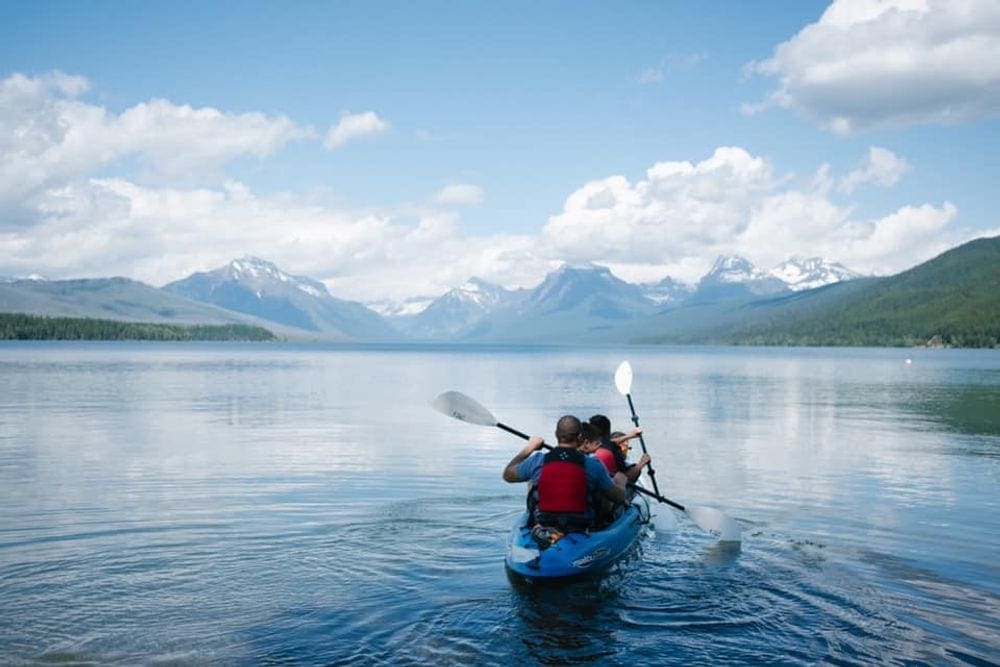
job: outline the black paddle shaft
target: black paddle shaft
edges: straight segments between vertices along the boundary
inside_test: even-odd
[[[638,492],[653,498],[658,501],[669,505],[681,511],[686,511],[685,507],[682,505],[651,491],[639,486],[632,487]]]
[[[500,429],[519,437],[525,440],[529,440],[530,436],[520,431],[499,422],[495,425]],[[542,448],[551,450],[553,448],[549,445],[547,445],[543,441]]]
[[[632,401],[630,393],[627,393],[626,396],[634,425],[638,428],[639,426],[639,420]],[[652,468],[651,459],[647,466],[648,474],[652,482],[654,490],[657,496],[659,496],[659,492],[655,476],[655,470]],[[639,440],[644,454],[648,454],[648,452],[641,432],[639,435]]]
[[[667,504],[681,511],[686,511],[684,506],[660,495],[658,491],[654,492],[638,486],[634,486],[635,490],[643,494],[653,498],[662,503]],[[525,433],[499,422],[494,426],[525,440],[529,440],[530,436]],[[543,443],[542,446],[545,449],[553,449],[550,445]],[[633,408],[632,412],[637,425],[638,425]],[[630,395],[629,396],[630,409],[632,405]],[[653,477],[654,489],[656,485],[655,479]],[[651,479],[653,474],[651,469],[650,473]],[[644,454],[645,452],[645,445],[643,444]]]

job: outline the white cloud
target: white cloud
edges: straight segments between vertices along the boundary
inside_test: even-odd
[[[857,186],[867,183],[873,183],[885,187],[890,187],[898,183],[902,176],[911,169],[908,162],[887,149],[872,146],[869,150],[869,154],[859,166],[844,177],[839,186],[840,190],[850,194]]]
[[[229,182],[218,188],[156,188],[114,178],[83,181],[45,193],[41,206],[42,221],[33,227],[0,231],[0,255],[3,272],[18,275],[43,271],[51,278],[122,275],[160,285],[197,271],[215,268],[244,253],[265,257],[290,271],[326,281],[332,293],[343,298],[399,300],[415,294],[439,294],[475,275],[514,286],[538,282],[550,267],[535,237],[500,235],[465,239],[458,230],[454,215],[431,211],[402,211],[342,210],[296,195],[257,196],[241,183]]]
[[[720,147],[710,157],[696,164],[688,162],[660,162],[647,169],[645,180],[632,184],[623,176],[615,176],[585,184],[567,198],[562,212],[550,218],[543,235],[563,257],[570,261],[601,261],[660,265],[674,271],[682,269],[681,259],[706,255],[702,263],[711,263],[715,253],[746,229],[748,209],[774,187],[771,166],[767,161],[736,147]],[[687,271],[701,270],[687,262],[682,267]],[[675,275],[679,278],[693,279],[698,276]]]
[[[778,78],[778,85],[764,103],[744,105],[743,110],[751,114],[772,105],[801,111],[837,134],[848,134],[874,127],[932,123],[955,123],[1000,115],[1000,4],[993,0],[835,0],[818,20],[787,41],[777,46],[769,59],[748,65],[748,71]]]
[[[299,126],[284,116],[272,117],[257,113],[231,114],[211,108],[194,108],[161,100],[140,103],[117,115],[77,99],[88,87],[87,79],[55,73],[33,78],[17,74],[0,81],[0,209],[14,222],[32,222],[31,214],[45,190],[65,187],[97,170],[128,158],[136,158],[156,174],[190,179],[215,170],[228,161],[241,156],[268,156],[290,141],[311,136],[311,130]]]
[[[823,255],[859,270],[886,273],[906,268],[974,236],[956,225],[957,208],[952,204],[911,203],[881,217],[865,218],[830,196],[849,194],[864,182],[892,186],[909,166],[889,150],[873,147],[859,167],[839,179],[825,163],[802,179],[776,175],[771,161],[739,147],[721,147],[701,161],[666,161],[653,164],[636,183],[618,174],[582,184],[537,234],[464,237],[455,206],[481,203],[484,191],[473,184],[451,183],[427,202],[390,209],[349,210],[321,190],[266,195],[224,178],[146,179],[142,185],[125,175],[135,159],[159,174],[219,168],[240,155],[267,157],[294,139],[314,136],[313,132],[283,117],[191,107],[155,99],[116,113],[78,99],[88,88],[86,79],[54,73],[36,78],[15,75],[0,82],[0,274],[40,274],[60,278],[94,275],[125,275],[157,285],[221,265],[244,253],[266,257],[292,272],[323,279],[335,295],[363,300],[400,300],[410,296],[439,294],[475,275],[508,286],[533,286],[560,261],[606,263],[625,277],[651,279],[665,275],[695,281],[719,253],[740,253],[765,266],[795,255]]]
[[[243,253],[263,256],[291,272],[322,279],[336,296],[368,301],[440,294],[475,275],[508,286],[532,286],[561,260],[610,264],[620,276],[634,280],[652,280],[667,275],[693,282],[705,272],[717,254],[739,253],[766,267],[794,255],[823,255],[861,271],[885,274],[905,269],[976,235],[955,226],[957,211],[953,203],[908,205],[873,219],[858,217],[852,208],[830,200],[829,167],[822,166],[796,186],[795,179],[775,177],[770,162],[737,147],[722,147],[700,162],[659,162],[648,169],[645,178],[633,184],[620,175],[584,184],[567,198],[563,211],[551,218],[540,234],[464,237],[456,213],[414,206],[396,210],[346,210],[313,193],[262,195],[235,181],[216,187],[188,188],[143,186],[121,178],[89,179],[45,191],[38,204],[39,224],[0,231],[0,273],[18,275],[38,273],[54,278],[121,274],[157,285],[224,264]]]
[[[389,129],[389,123],[380,118],[373,110],[358,114],[345,114],[338,123],[330,128],[325,139],[324,146],[330,150],[336,149],[350,141],[364,137],[383,133]]]
[[[435,194],[434,199],[437,203],[447,205],[478,205],[482,203],[484,199],[484,192],[482,188],[478,186],[470,184],[449,184]]]
[[[852,206],[839,204],[830,198],[832,176],[828,165],[823,165],[796,186],[796,179],[774,177],[772,164],[737,147],[723,147],[701,163],[663,162],[648,169],[645,179],[632,184],[622,175],[586,183],[567,198],[562,212],[551,217],[542,235],[558,256],[571,261],[591,261],[613,265],[623,277],[649,279],[665,275],[691,282],[698,280],[718,254],[740,254],[767,268],[794,255],[827,257],[860,271],[886,274],[912,266],[977,235],[953,225],[958,210],[952,203],[907,205],[881,218],[860,219]],[[867,179],[888,183],[903,171],[900,158],[888,159],[877,151],[866,160]]]
[[[640,84],[650,84],[659,83],[664,80],[664,76],[663,69],[659,67],[649,67],[642,70],[636,77],[636,82]]]

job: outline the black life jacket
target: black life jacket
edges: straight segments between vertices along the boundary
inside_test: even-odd
[[[585,467],[585,455],[575,449],[564,447],[557,447],[545,454],[537,488],[538,510],[543,513],[588,515],[591,509]]]

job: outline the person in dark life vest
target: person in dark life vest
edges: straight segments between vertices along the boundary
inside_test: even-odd
[[[617,441],[611,438],[611,426],[610,421],[606,416],[598,414],[591,417],[589,422],[597,431],[600,441],[599,446],[593,454],[602,462],[612,477],[622,474],[626,483],[634,483],[640,475],[643,467],[649,464],[650,460],[649,455],[644,453],[638,463],[631,464],[627,462],[620,446],[621,438]],[[637,428],[623,438],[626,441],[641,434],[641,429]]]
[[[544,442],[540,436],[533,436],[504,468],[503,479],[509,483],[532,482],[537,488],[537,509],[536,518],[539,524],[557,527],[563,530],[587,527],[595,517],[595,499],[606,498],[613,503],[624,504],[626,500],[624,481],[615,482],[598,460],[579,451],[581,423],[575,416],[567,415],[559,419],[555,431],[557,446],[548,452],[538,451]]]

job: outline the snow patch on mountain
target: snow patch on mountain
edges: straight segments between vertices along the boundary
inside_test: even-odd
[[[759,269],[746,258],[735,255],[725,255],[717,258],[710,271],[702,278],[702,282],[729,283],[740,283],[767,279],[769,274]]]
[[[795,257],[776,266],[770,271],[771,275],[781,280],[794,291],[798,291],[815,288],[842,281],[857,278],[862,275],[853,271],[836,262],[832,262],[819,257],[805,258]]]

